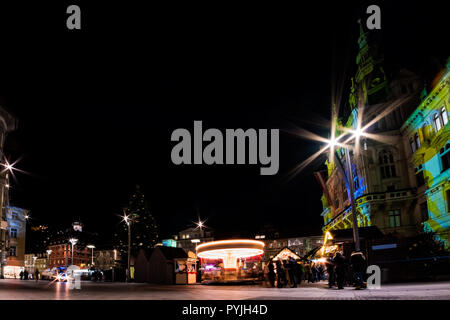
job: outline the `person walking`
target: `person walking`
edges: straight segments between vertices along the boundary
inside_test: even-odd
[[[270,260],[268,266],[268,277],[271,288],[275,286],[275,277],[276,275],[274,269],[274,265],[272,260]]]
[[[328,276],[328,284],[329,288],[332,288],[335,284],[335,278],[334,263],[333,259],[330,257],[329,257],[326,262],[326,269]]]
[[[300,280],[300,284],[304,279],[306,282],[306,274],[305,263],[303,262],[301,262],[300,267],[301,275]]]
[[[276,265],[277,283],[277,288],[282,288],[284,283],[283,279],[284,277],[284,271],[281,264],[280,260],[278,260],[276,261]]]
[[[288,261],[290,276],[289,276],[291,280],[291,287],[296,289],[298,280],[297,279],[297,264],[293,257],[289,257],[289,261]]]
[[[300,285],[302,281],[303,273],[304,268],[301,261],[296,261],[297,267],[296,266],[297,274],[297,284]]]
[[[24,273],[24,280],[28,280],[28,276],[29,274],[27,270],[25,270]]]
[[[311,262],[307,262],[305,266],[305,281],[307,280],[308,283],[311,283],[312,281]]]
[[[21,270],[19,276],[20,274],[20,280],[23,280],[24,276],[24,272],[25,271]]]
[[[39,271],[36,267],[34,275],[35,277],[36,283],[39,279]]]
[[[333,260],[334,261],[336,278],[338,289],[344,289],[343,285],[344,285],[346,271],[345,273],[345,257],[339,252],[337,252]]]
[[[282,286],[291,286],[290,269],[289,265],[287,260],[283,260],[283,268],[285,272],[284,273],[284,285]]]
[[[364,284],[364,280],[363,276],[365,271],[367,267],[366,259],[361,251],[356,251],[351,254],[350,263],[352,268],[353,278],[355,285],[355,289],[357,290],[362,289]]]

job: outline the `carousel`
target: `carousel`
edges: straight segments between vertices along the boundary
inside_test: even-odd
[[[230,240],[224,240],[205,243],[197,246],[196,250],[201,266],[200,270],[202,274],[201,282],[225,282],[234,281],[257,280],[261,275],[262,271],[261,264],[261,258],[264,251],[264,243],[260,241],[247,239],[234,239]]]

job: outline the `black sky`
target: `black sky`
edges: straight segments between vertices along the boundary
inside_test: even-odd
[[[321,118],[329,118],[331,80],[353,75],[357,45],[358,26],[356,22],[365,6],[358,2],[318,3],[289,6],[264,5],[192,4],[144,7],[130,2],[95,4],[82,1],[82,31],[68,31],[65,27],[65,3],[21,5],[0,8],[0,94],[2,105],[19,117],[20,129],[9,136],[6,151],[11,160],[24,157],[16,166],[32,175],[18,174],[11,193],[12,203],[30,209],[35,223],[68,224],[78,215],[88,228],[110,236],[119,219],[113,214],[120,213],[135,185],[139,184],[144,190],[153,213],[159,222],[163,238],[178,231],[196,220],[197,213],[218,231],[249,230],[269,222],[292,234],[320,233],[321,192],[311,172],[322,169],[323,157],[288,183],[283,179],[287,172],[318,149],[319,145],[282,133],[280,144],[280,172],[273,177],[259,176],[259,166],[175,166],[170,162],[171,132],[180,127],[192,130],[193,120],[203,120],[204,128],[287,128],[293,123],[326,136],[326,129],[311,124]],[[440,2],[396,2],[381,3],[383,34],[386,62],[393,70],[400,66],[425,75],[449,55],[444,43],[445,10],[439,10]]]

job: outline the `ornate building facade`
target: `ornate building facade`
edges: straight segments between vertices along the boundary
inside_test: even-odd
[[[448,138],[448,79],[445,75],[425,99],[421,93],[423,86],[421,79],[410,71],[402,69],[387,79],[384,73],[382,56],[375,43],[371,41],[370,34],[361,27],[359,41],[359,53],[356,61],[357,65],[356,82],[353,78],[349,102],[351,113],[346,122],[339,131],[339,121],[334,119],[338,124],[337,136],[344,132],[345,128],[356,130],[358,126],[367,128],[357,147],[358,152],[350,152],[350,159],[353,176],[353,185],[359,227],[376,226],[386,235],[398,237],[407,237],[415,235],[424,230],[431,230],[441,234],[440,238],[448,245],[448,184]],[[350,202],[350,190],[346,177],[349,173],[339,168],[347,168],[345,153],[348,149],[339,147],[327,163],[328,173],[319,175],[324,194],[322,198],[324,224],[323,231],[352,228],[352,210]],[[426,182],[422,184],[417,175],[422,171]],[[412,142],[415,146],[412,153]]]
[[[417,192],[415,214],[421,217],[424,230],[434,232],[437,239],[444,243],[447,248],[450,244],[450,159],[450,127],[448,119],[448,112],[450,108],[450,59],[445,71],[437,76],[435,86],[428,94],[424,93],[422,101],[401,128],[403,136],[404,147],[407,151],[407,160],[410,179],[416,182]]]
[[[0,225],[0,277],[3,277],[4,268],[7,263],[7,259],[9,251],[8,242],[8,233],[9,231],[7,219],[7,207],[9,203],[9,173],[5,165],[5,159],[3,149],[7,133],[16,130],[17,126],[17,119],[0,106],[0,182],[0,208],[1,212]]]

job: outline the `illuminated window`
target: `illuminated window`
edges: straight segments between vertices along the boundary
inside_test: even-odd
[[[444,126],[448,123],[448,117],[447,112],[445,107],[442,107],[441,110],[441,116],[442,122]]]
[[[418,133],[415,133],[414,137],[415,145],[416,145],[416,149],[419,149],[420,147],[420,141]]]
[[[438,132],[441,128],[442,127],[441,120],[438,114],[436,114],[438,113],[434,114],[433,119],[434,125],[435,123],[436,132]]]
[[[389,224],[391,228],[396,227],[400,227],[401,223],[400,222],[400,216],[401,218],[400,211],[398,210],[390,210],[389,213]]]
[[[414,153],[416,149],[415,150],[415,146],[414,141],[411,137],[410,140],[409,140],[412,153]]]

